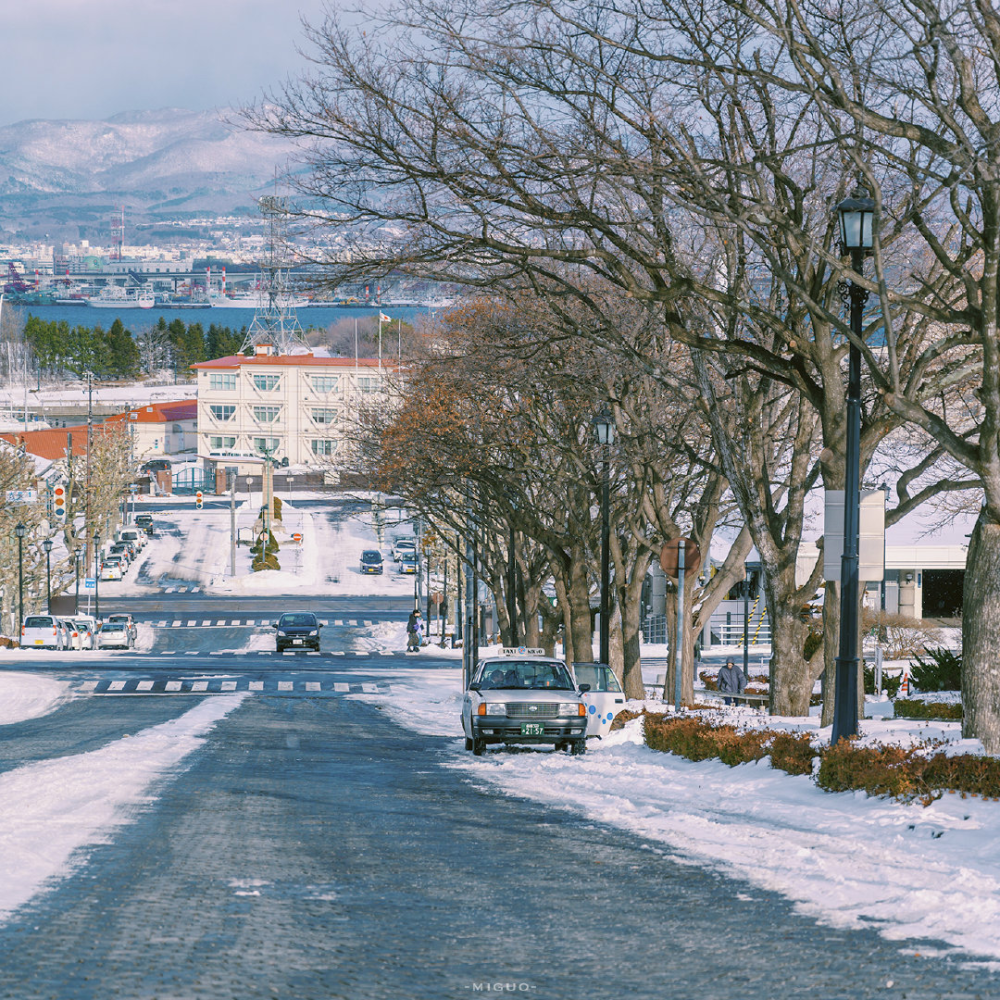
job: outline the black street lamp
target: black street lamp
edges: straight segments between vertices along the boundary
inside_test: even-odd
[[[833,726],[831,744],[858,733],[857,683],[858,661],[860,474],[861,390],[861,350],[863,308],[870,293],[853,281],[841,283],[841,295],[850,306],[850,329],[848,386],[846,401],[845,491],[844,502],[844,540],[841,567],[841,609],[839,654],[836,660]],[[840,224],[842,253],[850,252],[852,271],[862,275],[865,257],[872,247],[875,224],[875,203],[863,188],[859,188],[837,206]]]
[[[609,612],[610,572],[609,539],[610,534],[609,517],[609,496],[610,484],[609,467],[610,447],[613,442],[615,426],[612,413],[605,407],[591,419],[598,441],[602,448],[603,469],[602,474],[601,517],[601,574],[600,597],[600,662],[607,665],[610,661],[609,638]]]
[[[95,565],[96,569],[95,576],[95,620],[99,622],[100,617],[99,612],[99,583],[101,571],[100,558],[100,544],[101,536],[99,531],[94,531],[93,540],[95,556]]]
[[[47,613],[51,614],[51,574],[50,559],[51,551],[53,547],[52,539],[48,538],[43,541],[43,548],[46,554],[47,599]]]
[[[19,587],[18,609],[19,619],[19,629],[23,629],[23,623],[24,619],[23,610],[23,542],[26,532],[26,528],[24,524],[20,522],[15,526],[15,534],[18,540],[18,555],[19,571],[18,575]]]
[[[79,614],[79,591],[80,579],[81,553],[79,549],[77,549],[74,556],[76,576],[75,579],[75,601],[74,614]]]

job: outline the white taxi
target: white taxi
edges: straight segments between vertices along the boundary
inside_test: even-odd
[[[578,688],[572,672],[563,661],[545,655],[542,649],[504,648],[502,655],[482,659],[477,666],[463,702],[462,720],[466,749],[479,756],[489,744],[553,744],[556,749],[568,749],[574,754],[585,753],[588,718],[588,708],[583,696],[590,687],[585,683]]]
[[[574,673],[578,683],[588,685],[589,689],[583,696],[588,708],[588,720],[587,735],[602,737],[608,733],[615,716],[624,709],[626,699],[620,683],[612,668],[605,664],[590,662],[574,663]]]

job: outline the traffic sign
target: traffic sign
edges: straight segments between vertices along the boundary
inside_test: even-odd
[[[701,561],[700,551],[696,543],[689,538],[677,538],[665,543],[661,549],[660,556],[660,564],[667,576],[676,579],[679,571],[679,554],[680,542],[684,541],[684,568],[686,572],[699,569]]]
[[[293,542],[300,543],[302,542],[302,537],[301,533],[293,533],[292,538]]]
[[[9,489],[5,491],[6,493],[6,502],[11,505],[26,504],[38,502],[37,491],[33,489]]]
[[[62,519],[66,518],[66,488],[62,485],[56,485],[53,491],[53,509],[55,517]]]
[[[83,589],[86,591],[92,591],[96,590],[96,578],[85,578],[83,582]]]

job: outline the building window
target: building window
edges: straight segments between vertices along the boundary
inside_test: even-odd
[[[213,374],[209,374],[209,388],[213,390],[236,390],[237,386],[237,376],[235,373],[231,374]]]
[[[337,442],[332,440],[311,440],[311,447],[314,454],[318,456],[332,456],[336,450]]]
[[[226,421],[230,420],[234,417],[236,408],[235,405],[211,405],[209,408],[213,417],[219,421]]]
[[[256,451],[264,453],[265,452],[273,453],[280,447],[280,439],[273,437],[255,437],[253,440],[254,448]]]
[[[325,394],[336,391],[338,384],[339,376],[312,376],[311,381],[312,387],[315,392],[321,394]]]
[[[272,391],[278,387],[280,379],[280,375],[262,374],[255,374],[251,377],[256,388],[263,391]]]
[[[335,423],[337,419],[337,410],[333,409],[321,409],[315,408],[311,410],[312,420],[316,423],[326,425]]]
[[[231,449],[235,447],[236,441],[236,436],[210,436],[209,441],[210,445],[210,449],[214,450]]]
[[[377,391],[379,387],[377,378],[373,377],[358,377],[358,383],[360,391],[365,393]]]
[[[253,417],[257,422],[270,423],[275,422],[279,419],[281,408],[280,406],[253,406]]]

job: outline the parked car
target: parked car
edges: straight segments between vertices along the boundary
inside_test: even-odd
[[[399,536],[393,541],[392,550],[392,557],[394,561],[400,562],[401,558],[404,553],[416,553],[417,540],[415,536]]]
[[[151,514],[147,513],[140,513],[135,515],[134,522],[137,527],[145,530],[153,524],[153,519]]]
[[[97,644],[99,649],[110,648],[127,649],[131,647],[132,641],[127,622],[121,621],[105,621],[100,627],[97,636]]]
[[[65,631],[55,616],[49,615],[30,615],[25,617],[21,630],[21,647],[60,649],[65,648]]]
[[[107,616],[106,623],[116,624],[123,623],[126,625],[129,635],[130,644],[134,645],[137,638],[137,626],[131,614],[123,613],[114,613]]]
[[[116,555],[122,558],[126,572],[131,562],[133,555],[131,547],[124,543],[116,543],[111,546],[108,552],[109,555]]]
[[[483,659],[477,666],[463,700],[462,722],[466,746],[475,755],[481,755],[488,744],[553,744],[557,750],[567,748],[574,754],[585,753],[588,710],[584,697],[590,686],[585,683],[578,687],[574,676],[564,662],[544,655],[543,650],[504,649],[504,655]]]
[[[361,553],[360,568],[362,574],[383,574],[383,558],[381,554],[378,550],[366,550]]]
[[[86,616],[77,616],[73,620],[79,635],[79,648],[92,650],[97,648],[96,632],[97,626],[94,619]]]
[[[418,560],[415,552],[408,552],[404,551],[398,561],[398,573],[403,574],[416,574],[418,569]]]
[[[135,544],[137,552],[145,546],[147,539],[145,531],[135,527],[120,528],[116,534],[117,541]]]
[[[315,614],[307,612],[286,612],[281,615],[278,620],[272,623],[275,633],[277,652],[282,652],[289,647],[300,648],[309,647],[317,651],[320,649],[320,633],[323,623],[318,620]]]
[[[102,561],[100,579],[106,581],[122,580],[124,573],[124,564],[120,556],[114,555],[109,555]]]
[[[588,708],[587,736],[602,736],[608,733],[615,715],[624,710],[625,696],[619,681],[613,670],[607,665],[598,663],[586,662],[573,664],[574,674],[578,685],[589,684],[589,689],[583,696]]]

